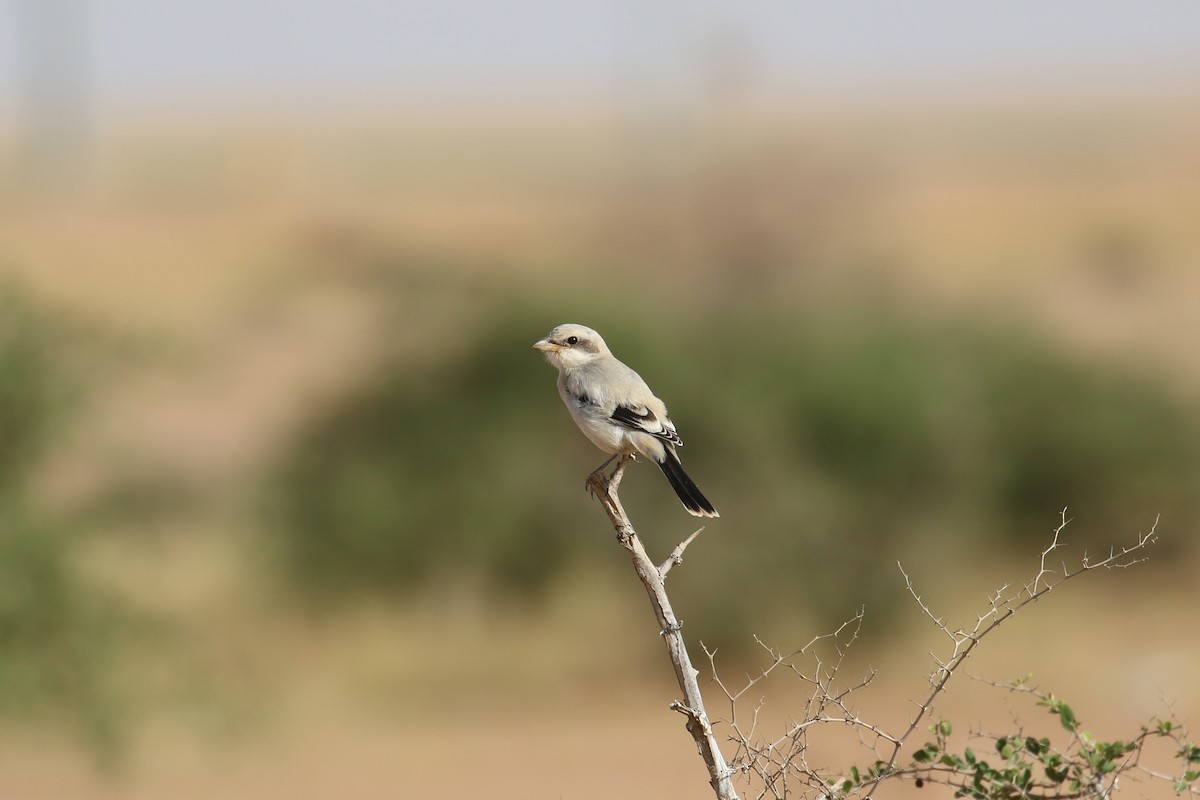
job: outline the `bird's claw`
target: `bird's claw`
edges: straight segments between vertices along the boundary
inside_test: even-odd
[[[607,496],[609,488],[609,480],[599,470],[589,475],[585,482],[585,488],[592,497]]]

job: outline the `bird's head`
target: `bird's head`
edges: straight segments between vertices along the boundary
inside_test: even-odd
[[[595,358],[608,352],[608,348],[599,334],[594,330],[582,325],[568,323],[557,326],[544,338],[534,343],[533,348],[542,351],[553,366],[560,370],[577,368],[586,364]]]

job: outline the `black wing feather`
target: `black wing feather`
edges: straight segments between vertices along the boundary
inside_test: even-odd
[[[627,427],[650,435],[677,446],[682,446],[683,442],[676,431],[664,425],[660,425],[658,430],[651,429],[647,426],[658,422],[656,415],[647,408],[642,407],[640,411],[631,407],[618,405],[611,414],[611,419]]]

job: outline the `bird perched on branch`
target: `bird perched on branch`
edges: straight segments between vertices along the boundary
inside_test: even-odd
[[[591,474],[598,474],[615,458],[625,458],[640,454],[658,465],[689,513],[701,517],[719,517],[718,513],[683,469],[675,449],[683,444],[662,400],[655,396],[639,374],[616,358],[596,331],[578,324],[564,324],[556,327],[544,338],[533,344],[558,371],[558,388],[562,399],[575,422],[588,439],[604,452],[613,454]]]

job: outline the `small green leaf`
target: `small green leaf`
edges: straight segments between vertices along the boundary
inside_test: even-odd
[[[1075,732],[1078,727],[1078,721],[1072,708],[1065,703],[1061,702],[1057,702],[1051,708],[1052,713],[1056,713],[1060,717],[1060,721],[1065,730],[1069,732]]]

